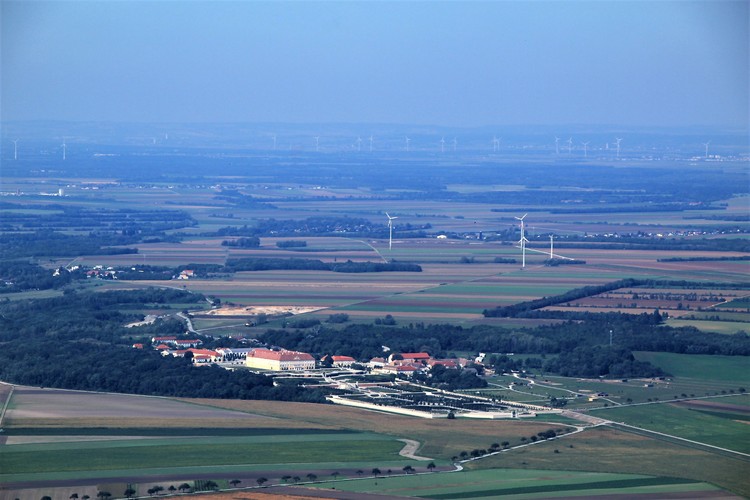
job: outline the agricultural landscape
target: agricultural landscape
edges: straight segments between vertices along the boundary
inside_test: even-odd
[[[330,129],[327,150],[300,147],[279,151],[222,135],[226,130],[182,128],[158,142],[129,130],[104,138],[97,129],[77,129],[63,159],[58,145],[41,138],[61,133],[49,123],[18,159],[3,148],[0,211],[0,500],[76,499],[150,497],[234,490],[229,498],[545,498],[624,495],[630,498],[740,498],[750,496],[750,362],[750,204],[747,139],[726,133],[709,158],[693,134],[635,135],[630,149],[593,149],[560,154],[545,134],[521,136],[499,152],[481,131],[472,131],[458,152],[415,146],[440,137],[440,130],[413,133],[414,148],[365,151],[347,148],[351,130]],[[201,349],[287,350],[311,354],[318,368],[293,373],[251,369],[237,356],[198,364],[199,351],[158,350],[161,338],[200,342]],[[411,400],[431,418],[332,404],[332,396],[360,397],[365,386],[394,400]],[[445,403],[453,397],[530,410],[507,418],[473,418]],[[410,353],[426,353],[441,366],[409,375],[380,373],[373,359],[403,360]],[[326,355],[354,358],[346,368],[325,363]],[[301,145],[311,139],[294,128],[289,141]],[[19,125],[5,134],[32,133]]]

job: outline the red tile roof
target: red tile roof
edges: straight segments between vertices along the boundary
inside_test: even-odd
[[[256,349],[251,353],[247,355],[251,357],[280,361],[314,361],[314,358],[310,354],[296,351],[274,351],[266,349]]]

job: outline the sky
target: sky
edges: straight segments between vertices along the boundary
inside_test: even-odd
[[[1,1],[1,121],[46,120],[173,123],[219,122],[292,123],[384,123],[474,127],[490,125],[552,125],[701,126],[749,128],[749,0],[660,1],[415,1],[264,2],[238,1]]]

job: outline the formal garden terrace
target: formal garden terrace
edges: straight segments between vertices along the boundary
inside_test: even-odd
[[[559,413],[559,411],[542,406],[507,402],[489,398],[440,390],[409,383],[400,383],[392,385],[383,384],[373,385],[346,385],[350,392],[346,394],[332,395],[326,398],[333,403],[378,411],[414,416],[422,418],[462,418],[495,419],[533,417],[540,413]]]

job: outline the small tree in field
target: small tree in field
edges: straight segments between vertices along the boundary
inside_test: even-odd
[[[236,487],[240,482],[241,484],[241,480],[235,479],[232,480],[228,483],[234,487]]]
[[[436,467],[436,466],[434,462],[430,462],[427,466],[427,468],[431,473]]]
[[[264,477],[263,477],[259,477],[256,481],[259,486],[264,486],[262,485],[268,481],[268,479]]]

